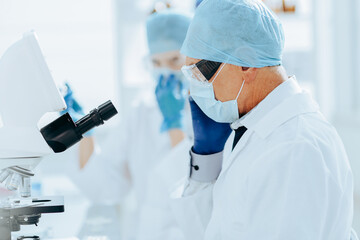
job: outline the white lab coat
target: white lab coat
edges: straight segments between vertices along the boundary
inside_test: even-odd
[[[280,85],[250,112],[232,125],[235,128],[242,125],[248,129],[232,151],[224,159],[221,172],[216,181],[205,183],[186,179],[173,194],[172,209],[187,239],[226,240],[260,240],[349,240],[353,215],[353,177],[343,145],[336,131],[325,119],[308,93],[301,91],[294,78]]]
[[[188,163],[184,160],[189,154],[188,150],[193,144],[192,139],[185,139],[172,150],[161,161],[151,172],[148,176],[153,176],[148,178],[147,193],[144,202],[140,210],[140,219],[137,239],[146,240],[181,240],[185,238],[172,213],[169,202],[169,195],[176,184],[187,175],[188,169]]]
[[[155,174],[154,169],[168,153],[172,151],[169,134],[166,132],[160,133],[160,128],[163,118],[156,101],[152,93],[148,93],[133,105],[129,115],[124,117],[124,121],[119,128],[113,130],[110,134],[106,142],[101,144],[101,151],[93,155],[84,169],[71,174],[74,181],[87,196],[93,201],[99,203],[120,203],[132,188],[135,192],[138,210],[133,217],[133,221],[130,239],[157,239],[153,236],[171,236],[176,226],[171,226],[165,221],[161,222],[166,226],[158,226],[158,222],[151,221],[152,217],[171,219],[171,215],[167,217],[169,206],[168,201],[158,198],[164,203],[162,208],[158,210],[157,216],[147,216],[147,212],[143,206],[148,198],[147,195],[149,187],[154,191],[150,193],[156,196],[163,196],[167,199],[167,189],[162,186],[149,186],[148,181],[153,182],[160,182],[156,179],[160,177],[162,184],[168,185],[171,181],[175,181],[176,176],[180,179],[186,175],[187,169],[182,166],[183,172],[179,171],[181,167],[179,162],[168,165],[166,170],[174,178],[168,179],[164,178],[161,174]],[[140,229],[147,229],[147,234],[141,238],[135,238]],[[187,108],[187,114],[186,118],[190,119],[189,112]],[[146,203],[147,208],[151,208],[151,203]],[[185,139],[183,144],[185,144],[190,140]],[[130,173],[131,181],[127,177]],[[191,130],[191,125],[187,127]],[[153,214],[150,210],[149,214]],[[166,158],[167,161],[171,159]],[[171,221],[176,224],[174,220]]]

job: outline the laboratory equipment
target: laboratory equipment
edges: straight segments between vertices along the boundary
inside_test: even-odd
[[[11,240],[11,232],[19,231],[21,225],[36,225],[43,213],[64,212],[64,202],[63,197],[45,197],[31,198],[31,177],[34,176],[33,170],[39,163],[43,157],[52,153],[62,152],[81,140],[83,134],[96,126],[102,125],[106,121],[118,113],[110,100],[74,123],[68,112],[40,129],[39,122],[43,115],[49,112],[57,112],[66,109],[66,105],[53,80],[39,46],[34,32],[25,33],[23,38],[11,46],[4,54],[0,60],[0,181],[8,190],[16,193],[15,197],[0,196],[0,240]],[[36,236],[24,238],[31,239],[40,239]]]

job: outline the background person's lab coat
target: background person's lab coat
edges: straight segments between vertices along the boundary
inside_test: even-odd
[[[277,88],[246,116],[237,122],[248,129],[232,151],[224,161],[221,172],[215,183],[203,183],[190,180],[181,185],[173,197],[172,207],[178,222],[187,238],[213,240],[217,239],[256,240],[262,239],[273,240],[329,240],[350,239],[350,235],[353,215],[353,181],[352,174],[343,145],[335,130],[318,111],[317,106],[308,94],[301,91],[294,80],[288,80]]]
[[[122,201],[132,187],[137,201],[137,213],[134,214],[133,224],[125,224],[132,226],[130,239],[135,239],[139,228],[144,228],[138,224],[153,224],[153,226],[146,226],[147,229],[154,229],[154,231],[147,232],[148,239],[152,239],[155,234],[165,236],[168,234],[172,235],[173,229],[165,227],[160,228],[162,232],[154,232],[159,230],[159,222],[155,221],[140,220],[140,216],[143,218],[150,219],[157,216],[151,216],[145,217],[144,213],[140,215],[145,201],[148,187],[148,181],[153,181],[158,182],[155,178],[164,176],[152,174],[154,167],[158,165],[167,153],[172,151],[170,139],[168,132],[160,133],[160,128],[163,118],[161,113],[157,105],[154,94],[149,92],[134,104],[129,115],[124,117],[125,120],[118,129],[112,130],[106,143],[101,143],[101,152],[93,155],[84,169],[71,174],[72,179],[91,200],[98,203],[117,203]],[[173,179],[161,179],[166,187],[169,182],[186,175],[186,168],[179,166],[180,161],[172,163],[167,170]],[[151,187],[155,191],[150,193],[155,196],[166,196],[167,190],[161,186]],[[158,216],[167,216],[158,209]],[[169,206],[165,204],[162,209],[168,210]],[[184,116],[190,118],[189,113]],[[181,239],[181,232],[178,239]],[[187,127],[191,130],[191,125]],[[130,221],[129,218],[124,221]]]
[[[193,141],[189,139],[185,139],[173,149],[161,161],[151,172],[149,175],[147,191],[144,203],[141,207],[140,212],[140,216],[139,227],[137,237],[138,240],[178,240],[185,239],[181,229],[179,227],[172,213],[169,201],[169,197],[172,190],[178,183],[182,179],[187,176],[189,164],[184,160],[189,154],[189,148],[193,145]]]

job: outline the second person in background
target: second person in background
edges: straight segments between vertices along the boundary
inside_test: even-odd
[[[147,31],[148,43],[153,67],[152,71],[157,87],[152,92],[145,94],[133,105],[129,114],[124,116],[120,127],[112,131],[108,137],[107,142],[102,144],[101,152],[94,153],[88,160],[81,159],[80,167],[71,174],[73,180],[88,197],[95,203],[119,203],[125,198],[130,190],[134,190],[137,203],[137,212],[133,215],[131,234],[127,239],[183,239],[182,233],[178,231],[176,225],[171,219],[167,206],[168,187],[178,179],[186,175],[187,167],[181,162],[161,162],[161,159],[168,159],[163,157],[173,151],[180,151],[179,154],[188,155],[187,151],[176,150],[179,145],[190,144],[188,133],[192,132],[189,108],[186,104],[188,92],[188,85],[180,70],[181,66],[185,64],[185,58],[179,52],[186,35],[191,20],[187,15],[171,10],[166,10],[154,13],[147,19]],[[164,169],[163,174],[158,174],[159,169]],[[152,191],[147,191],[149,186]],[[87,153],[79,154],[83,156]]]

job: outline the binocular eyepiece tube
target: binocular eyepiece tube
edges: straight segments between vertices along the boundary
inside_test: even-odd
[[[76,122],[75,123],[67,112],[54,121],[42,128],[40,131],[47,143],[52,149],[56,153],[62,152],[64,151],[78,142],[82,139],[84,134],[93,128],[104,124],[104,121],[107,121],[118,113],[111,101],[108,101],[94,109],[88,114]]]

